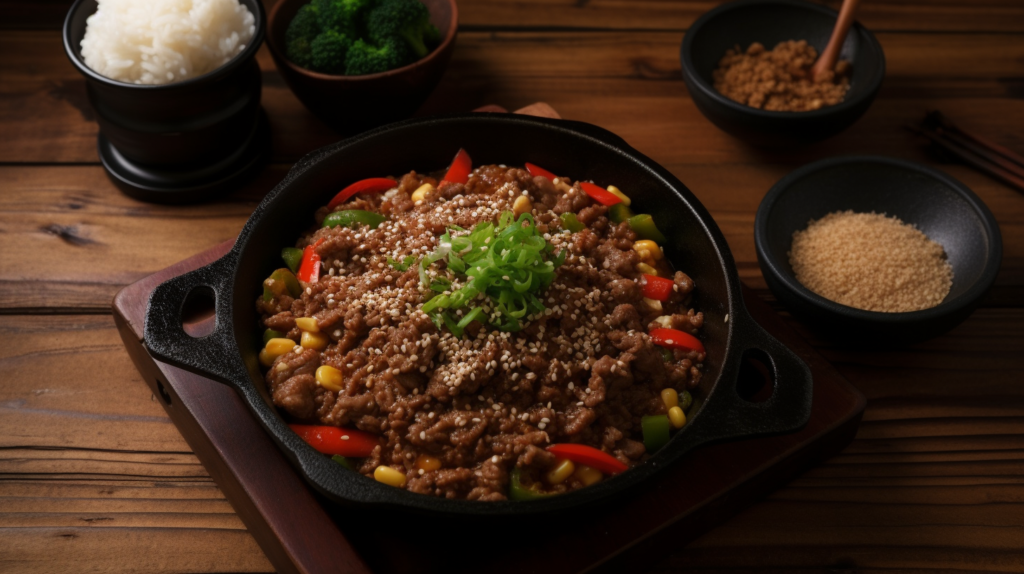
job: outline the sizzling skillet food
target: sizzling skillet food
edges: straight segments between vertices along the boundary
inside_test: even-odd
[[[672,271],[658,244],[664,240],[649,215],[631,213],[628,198],[618,188],[562,179],[530,163],[523,169],[488,164],[474,169],[462,149],[442,178],[409,173],[397,180],[374,178],[351,184],[314,215],[318,226],[281,253],[288,267],[276,270],[266,281],[256,304],[266,330],[261,358],[272,399],[308,443],[353,470],[393,486],[435,496],[480,500],[529,499],[583,488],[643,461],[685,424],[691,389],[698,384],[706,351],[697,337],[704,316],[689,306],[694,283],[683,271]]]

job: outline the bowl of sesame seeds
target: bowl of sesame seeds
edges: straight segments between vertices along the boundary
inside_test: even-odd
[[[822,160],[800,168],[775,184],[760,203],[755,222],[755,242],[760,266],[766,282],[779,301],[828,337],[860,346],[906,345],[939,335],[958,325],[971,314],[993,285],[1000,266],[1002,248],[999,227],[988,208],[970,189],[945,173],[917,163],[886,157],[852,156]]]
[[[585,123],[510,115],[473,113],[431,117],[392,124],[318,150],[303,158],[253,212],[231,251],[222,260],[158,286],[148,306],[145,338],[147,347],[156,357],[231,385],[304,478],[331,503],[480,517],[541,514],[582,507],[628,492],[699,445],[714,441],[797,431],[810,417],[812,383],[806,363],[753,322],[743,305],[737,273],[725,239],[706,210],[680,180],[611,133]],[[737,389],[741,364],[749,352],[769,357],[771,396],[762,402],[747,401]],[[182,329],[180,309],[191,296],[216,299],[216,331],[198,340]],[[581,488],[555,488],[568,467],[557,460],[570,460],[593,471],[575,474]],[[611,208],[624,190],[632,201],[613,230]],[[540,493],[514,469],[522,467],[548,483]],[[572,177],[571,183],[537,174],[537,165]],[[477,291],[474,286],[485,268],[492,282]],[[671,385],[693,397],[685,406],[682,392],[662,394]],[[331,443],[351,453],[334,459]],[[576,432],[589,425],[602,432]],[[673,408],[686,414],[676,423]]]

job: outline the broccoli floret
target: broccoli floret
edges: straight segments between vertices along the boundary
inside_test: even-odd
[[[377,73],[403,66],[408,60],[408,54],[404,45],[401,41],[391,40],[379,48],[362,40],[358,39],[352,45],[348,51],[345,61],[345,75],[360,75]]]
[[[427,55],[440,41],[440,34],[436,27],[430,24],[428,8],[418,0],[384,0],[370,11],[367,21],[367,30],[370,40],[381,46],[395,37],[401,37],[417,59]]]
[[[319,22],[323,29],[328,29],[343,33],[351,38],[360,37],[367,11],[376,4],[376,0],[312,0],[312,5],[315,6],[320,15]]]
[[[345,70],[346,55],[352,44],[352,40],[344,34],[333,30],[326,30],[318,34],[311,44],[311,69],[319,72],[331,74],[342,74]]]
[[[321,31],[317,9],[310,4],[300,8],[290,23],[285,34],[286,54],[289,59],[296,64],[303,67],[310,67],[312,59],[311,48],[311,43]]]

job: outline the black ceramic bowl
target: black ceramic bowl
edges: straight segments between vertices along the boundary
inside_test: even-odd
[[[427,99],[442,79],[454,49],[458,26],[458,10],[455,0],[423,0],[430,13],[431,22],[438,28],[442,41],[432,52],[420,59],[399,68],[375,74],[352,76],[318,73],[292,63],[285,54],[285,33],[295,14],[309,0],[279,0],[271,10],[268,22],[267,42],[279,73],[301,102],[318,118],[340,133],[348,135],[410,117]]]
[[[755,244],[761,270],[769,287],[779,301],[828,337],[867,346],[900,345],[920,341],[944,333],[964,320],[975,308],[994,282],[1000,266],[1002,245],[998,224],[985,204],[963,184],[944,173],[920,164],[891,158],[850,156],[824,160],[802,167],[776,183],[761,202],[755,219]],[[950,293],[938,306],[921,311],[894,313],[865,311],[833,302],[810,291],[796,280],[788,256],[794,232],[806,228],[810,220],[842,210],[884,213],[916,226],[931,239],[942,245],[953,269],[953,282]]]
[[[792,146],[816,141],[835,135],[853,123],[868,109],[880,88],[885,72],[885,58],[880,44],[868,30],[856,23],[852,26],[839,56],[852,63],[851,87],[842,103],[806,112],[783,112],[759,110],[734,101],[720,94],[713,86],[713,72],[728,49],[738,46],[744,50],[755,41],[769,49],[786,40],[805,40],[821,53],[828,44],[838,13],[827,7],[798,0],[740,0],[719,6],[702,15],[685,34],[680,55],[683,78],[698,109],[719,128],[751,144],[761,146]]]
[[[801,360],[752,321],[743,304],[735,266],[726,242],[713,220],[689,190],[670,173],[630,147],[614,134],[587,124],[503,114],[477,113],[410,120],[376,129],[313,152],[300,161],[256,209],[241,232],[231,252],[213,264],[164,283],[155,290],[148,306],[144,342],[152,354],[171,363],[233,385],[256,417],[312,486],[328,499],[340,503],[387,506],[465,516],[509,516],[576,508],[628,490],[699,444],[742,436],[793,431],[803,425],[810,415],[811,383],[809,370]],[[627,182],[637,211],[649,211],[669,239],[665,246],[667,257],[697,281],[694,305],[706,315],[701,336],[708,352],[704,377],[696,392],[689,423],[646,463],[595,485],[565,495],[524,502],[479,502],[433,498],[390,487],[344,469],[311,448],[289,429],[267,395],[257,356],[262,344],[254,301],[260,296],[262,281],[279,263],[280,248],[293,242],[313,222],[313,213],[347,183],[371,176],[433,171],[448,164],[460,146],[466,148],[476,164],[536,162],[556,172],[599,181]],[[752,353],[761,359],[774,374],[773,395],[765,402],[747,402],[736,388],[741,362]],[[191,297],[215,297],[216,329],[204,338],[192,338],[182,329],[182,307]]]
[[[179,82],[160,85],[137,85],[107,78],[88,67],[81,54],[81,42],[85,34],[87,20],[97,9],[97,0],[77,0],[67,14],[63,31],[65,52],[72,63],[85,78],[88,96],[99,122],[98,150],[106,171],[125,192],[140,199],[172,203],[196,201],[207,198],[212,191],[225,190],[256,168],[269,143],[269,130],[261,108],[261,73],[255,57],[264,36],[265,14],[261,0],[239,0],[254,16],[255,34],[242,52],[220,67],[206,74]]]

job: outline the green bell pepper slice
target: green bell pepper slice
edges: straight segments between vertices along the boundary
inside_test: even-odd
[[[287,247],[282,249],[281,256],[284,261],[293,274],[298,271],[303,255],[303,249],[292,247]]]
[[[643,437],[643,443],[648,453],[652,454],[661,448],[669,441],[671,424],[667,415],[650,415],[642,417],[641,422]]]
[[[578,233],[587,227],[579,221],[575,213],[571,212],[564,212],[560,217],[563,227],[573,233]]]
[[[379,225],[387,219],[385,216],[374,212],[362,210],[346,210],[329,213],[325,218],[321,227],[335,227],[340,226],[349,227],[353,227],[357,224],[364,224],[372,229],[376,229]]]
[[[331,458],[333,461],[339,464],[349,470],[354,470],[348,460],[344,456],[338,455],[333,455]]]
[[[679,406],[684,412],[687,411],[692,404],[693,398],[689,391],[682,391],[678,396]]]
[[[641,214],[633,216],[628,219],[630,227],[641,239],[648,239],[660,244],[666,241],[665,237],[656,226],[650,214]]]
[[[521,474],[522,472],[520,467],[515,467],[510,474],[510,499],[519,501],[526,500],[534,500],[543,498],[554,495],[554,493],[546,493],[534,487],[535,485],[528,487],[521,482]]]
[[[265,345],[270,340],[274,338],[286,338],[286,333],[271,329],[266,329],[263,335],[263,344]]]
[[[634,216],[632,211],[624,202],[615,204],[609,207],[608,216],[613,223],[618,224]]]
[[[271,301],[275,295],[280,295],[286,292],[293,298],[299,297],[302,293],[302,289],[295,276],[288,268],[281,268],[274,271],[268,279],[273,281],[269,286],[267,281],[264,282],[263,297],[263,301]]]

